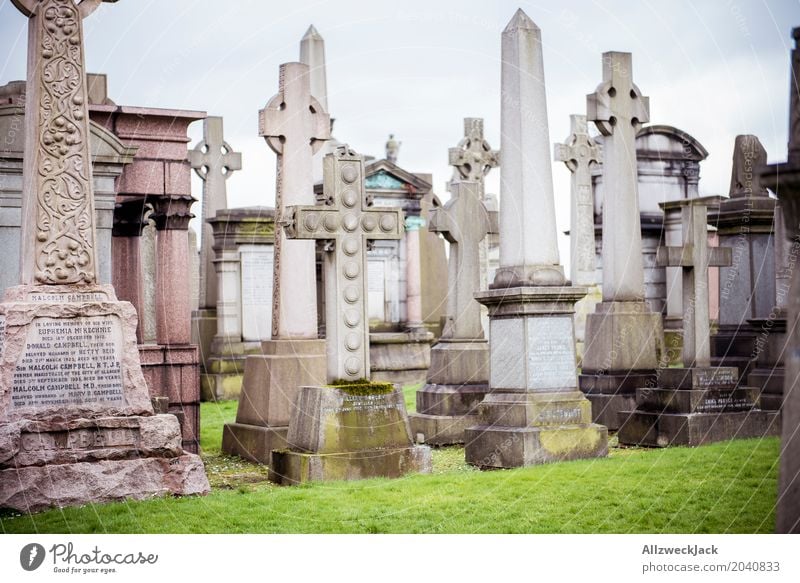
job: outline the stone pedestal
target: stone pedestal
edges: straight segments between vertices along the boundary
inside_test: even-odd
[[[365,394],[329,386],[303,386],[300,390],[292,417],[288,439],[292,448],[274,450],[270,467],[270,480],[286,485],[315,481],[350,480],[378,477],[396,478],[411,473],[429,473],[431,469],[431,453],[428,447],[413,444],[402,392],[398,389]]]
[[[778,413],[759,410],[759,389],[738,385],[738,371],[733,367],[696,367],[660,370],[657,388],[638,389],[636,393],[636,410],[620,412],[619,442],[624,444],[663,447],[674,445],[694,446],[736,438],[746,438],[779,435],[780,423]]]
[[[601,302],[596,305],[595,312],[587,316],[585,348],[582,365],[582,373],[579,377],[579,387],[592,403],[593,420],[613,430],[618,430],[620,421],[617,412],[635,408],[635,389],[645,386],[652,386],[655,380],[655,370],[658,365],[656,355],[662,332],[660,315],[649,311],[645,301],[625,301],[621,302]]]
[[[433,334],[424,329],[418,329],[413,331],[401,332],[370,332],[369,337],[369,350],[371,369],[371,380],[389,382],[402,385],[419,383],[424,381],[428,370],[431,365],[431,345],[434,339]]]
[[[24,513],[48,507],[102,502],[167,494],[201,494],[209,491],[201,459],[181,448],[181,429],[174,415],[154,415],[148,390],[140,368],[135,333],[137,317],[130,303],[118,301],[111,286],[74,285],[70,286],[21,286],[8,289],[0,310],[0,345],[4,364],[0,370],[0,504]]]
[[[479,407],[479,424],[464,431],[467,462],[482,468],[509,468],[554,461],[605,456],[607,452],[607,429],[592,422],[590,404],[576,386],[573,316],[575,302],[586,294],[585,288],[558,286],[541,286],[492,290],[476,294],[476,299],[489,308],[491,346],[489,383],[491,390]]]
[[[270,451],[287,447],[288,426],[295,406],[295,400],[301,386],[324,384],[326,377],[325,340],[273,340],[262,343],[262,354],[246,356],[244,378],[237,413],[236,422],[224,425],[222,449],[225,453],[237,455],[254,462],[270,464]]]

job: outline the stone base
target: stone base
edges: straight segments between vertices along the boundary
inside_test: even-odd
[[[424,329],[419,331],[407,332],[376,332],[370,334],[370,363],[371,379],[375,381],[383,381],[401,385],[421,383],[425,381],[429,369],[431,365],[431,345],[434,339],[432,334]]]
[[[269,454],[274,435],[279,435],[287,427],[295,405],[295,401],[300,386],[324,383],[326,378],[325,340],[273,340],[262,343],[262,354],[246,356],[244,378],[237,411],[236,424],[226,424],[223,430],[222,452],[262,463],[269,463]],[[249,445],[255,447],[251,452],[244,449]],[[274,427],[277,433],[271,432]]]
[[[0,508],[10,508],[19,512],[33,512],[52,507],[74,506],[119,501],[126,499],[145,499],[156,496],[205,494],[209,492],[209,486],[201,459],[195,454],[184,454],[178,457],[112,460],[14,468],[0,470]]]
[[[738,369],[740,379],[745,380],[754,365],[754,357],[758,352],[757,344],[758,330],[748,323],[744,323],[740,326],[720,325],[718,331],[710,337],[711,362],[712,366],[734,367]]]
[[[484,400],[480,407],[480,424],[465,431],[465,450],[467,463],[483,468],[505,468],[522,467],[547,462],[607,456],[608,450],[608,432],[605,427],[591,423],[591,405],[579,390],[557,392],[491,392]]]
[[[212,344],[212,354],[206,361],[206,372],[201,375],[201,400],[206,401],[213,401],[238,399],[241,393],[247,354],[257,355],[261,353],[261,342],[227,341],[217,338]]]
[[[592,422],[605,426],[611,431],[618,430],[622,421],[619,416],[620,411],[630,411],[636,408],[636,389],[656,385],[656,371],[631,371],[626,373],[598,374],[581,374],[578,378],[578,386],[592,405]]]
[[[441,446],[463,444],[465,430],[480,423],[480,418],[477,414],[456,416],[434,415],[411,413],[409,417],[412,435],[417,443],[435,446]]]
[[[207,371],[208,361],[212,354],[211,345],[217,331],[217,315],[216,308],[202,308],[197,310],[193,310],[191,316],[191,337],[192,343],[197,345],[199,349],[201,364],[201,375]]]
[[[747,385],[761,389],[760,408],[764,410],[777,411],[781,409],[783,402],[783,395],[785,375],[785,368],[781,365],[773,369],[756,368],[747,376]]]
[[[307,453],[284,450],[277,450],[272,453],[269,476],[269,480],[282,485],[294,485],[312,481],[356,480],[379,477],[398,478],[410,473],[430,473],[432,468],[431,459],[431,450],[424,446],[412,446],[407,448],[385,449],[376,449],[354,452],[332,453]]]
[[[683,336],[683,331],[674,329],[664,329],[664,352],[662,355],[661,361],[664,365],[669,366],[678,365],[682,364]]]
[[[625,421],[625,417],[621,417],[622,411],[631,411],[635,409],[636,405],[636,398],[635,393],[628,393],[626,394],[611,395],[597,394],[587,394],[586,397],[591,404],[592,410],[592,421],[597,424],[603,425],[610,431],[617,431]]]
[[[597,304],[595,313],[588,315],[586,325],[586,342],[582,365],[583,372],[590,374],[613,372],[653,370],[658,367],[658,353],[662,352],[663,338],[661,314],[647,311],[646,305],[643,301],[617,302],[604,302]]]
[[[618,434],[620,444],[658,447],[664,447],[676,445],[695,446],[737,438],[748,438],[780,435],[780,418],[779,413],[755,410],[745,412],[723,413],[656,413],[637,411],[621,413],[627,418],[625,425],[621,427]]]
[[[224,424],[222,440],[222,451],[232,455],[236,455],[252,462],[268,465],[271,463],[271,456],[272,450],[287,448],[289,445],[287,441],[288,426],[272,426],[268,427],[236,423]]]

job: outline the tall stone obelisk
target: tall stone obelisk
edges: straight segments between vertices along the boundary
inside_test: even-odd
[[[45,508],[152,496],[166,493],[187,494],[208,492],[208,483],[200,457],[182,451],[180,427],[175,415],[155,415],[140,364],[136,338],[137,315],[131,303],[118,301],[113,286],[98,283],[94,206],[82,21],[100,4],[100,0],[14,0],[14,4],[29,20],[28,66],[22,213],[21,285],[6,290],[0,313],[0,506],[27,512]]]
[[[580,386],[591,402],[594,420],[613,429],[619,428],[618,412],[635,409],[635,389],[653,384],[657,365],[657,347],[662,333],[660,314],[649,312],[645,302],[635,140],[638,127],[649,120],[649,101],[632,81],[632,58],[630,53],[608,52],[603,54],[603,80],[594,93],[587,96],[587,116],[603,134],[603,181],[606,194],[603,209],[603,264],[602,301],[587,318],[585,343]]]
[[[476,294],[476,299],[490,308],[490,392],[480,405],[480,424],[465,431],[466,460],[480,468],[516,467],[554,461],[607,455],[607,428],[591,423],[591,406],[577,387],[576,359],[573,319],[575,302],[584,296],[587,289],[567,286],[558,253],[540,29],[520,8],[502,33],[501,146],[500,266],[490,290]]]

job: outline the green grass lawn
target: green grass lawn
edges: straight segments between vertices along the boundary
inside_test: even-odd
[[[434,474],[416,475],[397,480],[375,479],[356,482],[321,483],[297,487],[275,487],[266,481],[266,468],[219,453],[222,425],[235,416],[236,402],[203,403],[201,445],[213,491],[207,497],[167,498],[53,510],[30,516],[0,515],[0,531],[8,533],[219,533],[223,532],[276,533],[630,533],[764,533],[773,531],[779,442],[775,439],[731,441],[698,448],[674,448],[659,450],[613,448],[608,459],[569,462],[508,471],[480,472],[464,463],[463,448],[444,448],[433,451]],[[413,391],[405,397],[413,401]]]

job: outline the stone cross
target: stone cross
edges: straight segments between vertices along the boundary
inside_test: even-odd
[[[25,158],[22,211],[21,284],[97,284],[97,258],[94,203],[89,148],[89,123],[82,20],[99,6],[101,0],[12,0],[14,5],[29,19],[28,58]]]
[[[260,112],[260,135],[264,137],[272,150],[278,155],[276,189],[276,236],[275,240],[272,331],[273,338],[317,338],[316,275],[315,244],[311,241],[295,241],[287,244],[281,219],[285,207],[292,205],[309,205],[314,203],[313,182],[313,155],[330,136],[330,118],[310,92],[309,67],[300,63],[285,63],[280,66],[279,91]]]
[[[449,164],[454,167],[457,173],[457,177],[464,181],[478,183],[481,190],[483,189],[483,180],[490,170],[499,165],[499,152],[492,149],[484,137],[482,118],[464,118],[464,137],[459,142],[457,146],[449,149]]]
[[[480,246],[487,234],[498,232],[496,213],[489,213],[481,199],[481,189],[479,181],[463,181],[451,182],[451,198],[443,207],[431,209],[429,231],[441,233],[450,244],[447,318],[441,338],[456,339],[483,339],[484,333],[481,322],[480,306],[473,296],[480,288]]]
[[[364,159],[346,146],[341,146],[324,158],[324,187],[320,205],[287,207],[284,221],[284,232],[291,239],[325,240],[324,264],[325,268],[326,320],[328,380],[352,380],[370,377],[369,344],[369,326],[367,308],[367,279],[366,274],[368,241],[380,239],[401,239],[403,234],[403,214],[399,208],[373,208],[364,188]]]
[[[608,52],[603,54],[603,81],[593,94],[587,95],[587,118],[593,121],[605,138],[603,144],[603,178],[605,197],[603,213],[603,301],[638,301],[644,299],[644,279],[638,194],[638,182],[635,139],[638,128],[649,120],[649,98],[643,96],[632,80],[632,57],[630,53]]]
[[[501,143],[502,165],[500,179],[500,262],[492,287],[499,288],[532,285],[562,285],[566,279],[559,261],[548,126],[541,37],[541,30],[520,8],[502,33],[501,94]]]
[[[571,278],[573,285],[592,285],[596,283],[595,264],[594,210],[590,166],[601,162],[601,151],[599,146],[588,134],[586,115],[570,115],[571,134],[564,143],[554,144],[554,160],[564,162],[571,173],[571,212],[570,219]]]
[[[207,221],[215,216],[218,210],[228,208],[226,182],[233,172],[242,168],[241,154],[233,151],[231,147],[223,138],[223,117],[209,116],[203,122],[203,140],[189,152],[189,159],[192,167],[203,181],[202,212],[201,216],[202,228],[200,267],[200,276],[199,305],[203,308],[215,308],[217,300],[217,279],[215,275],[213,243],[213,229]]]
[[[707,208],[708,201],[702,198],[683,200],[682,217],[682,247],[660,246],[657,253],[658,266],[682,268],[683,327],[684,331],[683,344],[683,363],[685,367],[710,367],[710,343],[708,267],[730,266],[732,262],[732,249],[728,247],[708,247]]]

